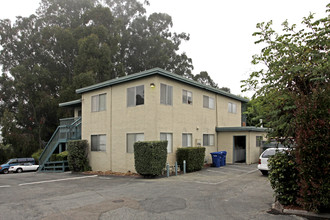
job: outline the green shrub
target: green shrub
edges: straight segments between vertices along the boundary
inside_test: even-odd
[[[186,163],[186,171],[189,172],[197,171],[202,169],[204,163],[205,153],[205,147],[188,147],[186,148],[179,148],[178,147],[176,155],[178,164],[183,170],[183,162],[185,159]]]
[[[298,194],[298,182],[297,184],[298,172],[296,166],[295,158],[291,152],[284,152],[282,153],[277,153],[268,160],[270,169],[269,174],[269,178],[271,185],[275,192],[276,199],[283,205],[296,205],[297,198]]]
[[[134,145],[134,152],[135,166],[136,172],[143,176],[156,176],[161,175],[162,171],[165,167],[166,166],[167,154],[167,141],[147,141],[143,142],[136,142]]]
[[[88,144],[87,140],[74,140],[68,142],[68,157],[67,155],[68,160],[68,164],[71,171],[76,172],[87,171],[91,169],[88,161],[87,154]]]
[[[64,151],[56,155],[56,161],[66,161],[68,157],[68,151]]]
[[[57,154],[52,154],[49,159],[49,161],[57,161]]]
[[[39,158],[43,151],[43,149],[39,149],[39,150],[35,152],[32,154],[32,158],[34,158],[37,165],[38,163],[39,165]]]

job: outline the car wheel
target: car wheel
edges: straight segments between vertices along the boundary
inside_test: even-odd
[[[264,176],[268,175],[268,171],[264,170],[260,170],[263,176],[264,174]]]
[[[22,168],[19,168],[15,171],[18,173],[22,173],[23,169],[22,171]]]
[[[4,169],[3,172],[4,174],[8,174],[9,173],[8,169]]]

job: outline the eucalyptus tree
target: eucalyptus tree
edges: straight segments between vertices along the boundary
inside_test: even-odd
[[[161,13],[154,13],[147,15],[144,7],[148,2],[141,3],[136,0],[42,0],[40,6],[35,13],[27,17],[17,17],[15,23],[7,19],[0,20],[0,62],[3,72],[0,78],[0,121],[5,144],[11,144],[17,154],[29,155],[38,148],[42,147],[51,136],[58,123],[58,118],[68,115],[66,111],[58,109],[58,103],[79,98],[75,93],[75,89],[107,80],[123,76],[155,67],[159,67],[187,77],[191,78],[193,69],[192,60],[184,53],[179,53],[179,47],[183,41],[189,40],[189,35],[185,33],[175,33],[171,31],[172,20],[169,15]]]

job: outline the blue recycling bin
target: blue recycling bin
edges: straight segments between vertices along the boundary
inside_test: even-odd
[[[225,166],[226,164],[226,158],[227,152],[225,151],[220,151],[219,154],[220,152],[221,156],[220,166]]]
[[[212,157],[212,166],[215,167],[220,167],[221,165],[221,160],[222,156],[220,152],[212,152],[214,153],[210,153]]]

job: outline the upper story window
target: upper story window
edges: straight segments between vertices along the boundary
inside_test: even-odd
[[[203,146],[213,146],[215,145],[214,138],[214,134],[203,134]]]
[[[131,134],[127,134],[127,153],[134,153],[134,143],[140,141],[144,141],[144,133],[129,133]]]
[[[160,84],[160,103],[163,104],[168,105],[172,105],[173,93],[173,87],[165,84]]]
[[[168,153],[172,153],[173,149],[172,151],[172,138],[173,140],[172,135],[173,137],[172,133],[160,133],[160,140],[165,141],[165,140],[168,141],[167,146],[167,151]]]
[[[182,90],[182,102],[186,104],[192,104],[193,100],[192,102],[192,92],[186,90]]]
[[[215,105],[214,100],[214,98],[207,96],[204,95],[203,98],[203,107],[205,108],[214,109]]]
[[[234,103],[229,102],[228,105],[228,112],[231,113],[235,113],[236,115],[237,111],[237,105]]]
[[[182,147],[192,147],[192,134],[190,133],[183,133],[182,136]]]
[[[106,94],[100,94],[98,95],[92,96],[91,99],[92,100],[91,111],[94,112],[105,111],[106,109]]]
[[[106,135],[91,135],[91,151],[106,151]]]
[[[144,85],[140,85],[135,87],[127,88],[127,107],[135,106],[140,105],[144,105]]]

